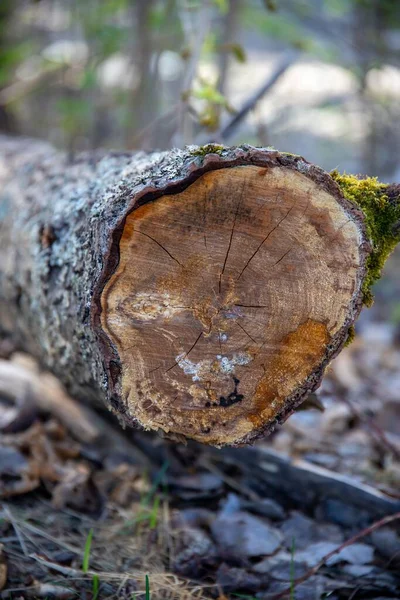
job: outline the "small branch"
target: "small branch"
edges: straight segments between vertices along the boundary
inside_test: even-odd
[[[67,576],[71,576],[82,575],[82,571],[74,568],[64,566],[45,559],[36,553],[29,554],[29,557],[38,562],[44,566],[55,571]],[[93,573],[88,571],[85,574],[89,575]]]
[[[292,587],[300,584],[307,580],[317,573],[320,568],[325,565],[328,560],[333,556],[341,552],[345,548],[353,544],[362,538],[385,525],[396,520],[400,519],[400,512],[387,516],[374,523],[370,526],[364,529],[327,554],[313,567],[300,577],[293,581],[290,587],[276,595],[270,597],[270,600],[279,600],[291,593]]]
[[[349,381],[344,375],[341,369],[337,368],[334,370],[335,376],[335,383],[338,394],[340,398],[349,408],[351,412],[369,432],[379,444],[392,454],[398,460],[400,460],[400,448],[390,441],[383,430],[375,423],[374,419],[365,415],[349,398],[349,391],[352,385],[352,380]],[[349,376],[352,377],[351,371]]]
[[[398,460],[400,460],[400,448],[396,447],[387,437],[384,431],[374,422],[373,418],[368,417],[363,414],[349,399],[347,395],[343,394],[342,399],[347,405],[350,409],[354,416],[358,418],[361,423],[368,429],[371,434],[375,439],[377,441]]]
[[[221,141],[225,142],[229,140],[235,132],[238,126],[255,106],[274,86],[282,76],[294,63],[297,59],[297,55],[290,54],[285,56],[281,62],[279,62],[276,68],[261,87],[250,97],[248,99],[227,125],[220,130],[216,137]]]

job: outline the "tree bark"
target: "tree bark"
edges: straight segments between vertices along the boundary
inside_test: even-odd
[[[101,400],[126,424],[159,430],[176,439],[191,438],[216,446],[245,444],[270,431],[281,422],[318,386],[328,362],[340,351],[361,308],[370,247],[362,212],[344,197],[338,185],[327,173],[296,156],[245,146],[234,148],[214,146],[148,154],[96,153],[78,155],[72,162],[45,143],[4,137],[0,139],[0,335],[11,337],[16,345],[37,357],[44,366],[54,372],[76,398]]]

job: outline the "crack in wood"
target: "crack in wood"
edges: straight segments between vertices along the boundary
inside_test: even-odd
[[[133,229],[134,232],[139,233],[145,236],[154,242],[168,254],[168,256],[176,262],[183,268],[183,266],[179,261],[179,260],[174,257],[163,245],[154,238],[148,234],[139,230],[135,229]]]
[[[258,343],[246,330],[237,320],[235,323],[255,344],[259,344]]]
[[[239,281],[245,270],[246,270],[250,263],[259,251],[263,245],[269,238],[270,236],[281,224],[289,215],[297,203],[296,201],[295,201],[286,214],[273,228],[267,235],[259,245],[258,247],[249,259],[243,268],[236,281]]]
[[[267,308],[267,305],[254,305],[238,304],[234,304],[234,306],[248,308]]]
[[[226,266],[229,254],[231,249],[234,232],[237,218],[239,210],[239,208],[242,202],[245,185],[245,182],[242,187],[242,191],[237,206],[234,218],[232,229],[231,231],[229,243],[222,270],[219,277],[219,293],[221,293],[222,279]]]
[[[173,365],[165,371],[165,373],[169,372],[171,370],[177,366],[178,366],[181,361],[187,358],[190,353],[194,348],[195,347],[202,336],[203,335],[203,331],[201,331],[196,340],[188,351],[177,361],[176,361],[174,365]]]

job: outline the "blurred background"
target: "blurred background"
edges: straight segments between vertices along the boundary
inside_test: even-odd
[[[70,153],[100,147],[134,150],[165,149],[186,144],[214,141],[232,145],[243,143],[268,146],[301,155],[324,168],[376,176],[384,182],[400,182],[400,1],[394,0],[4,0],[0,2],[0,131],[44,138]],[[398,327],[400,320],[400,253],[388,263],[387,274],[376,291],[379,301],[362,319],[382,318]]]
[[[77,557],[94,532],[94,580],[75,577],[81,598],[97,598],[100,572],[102,598],[148,598],[141,591],[146,573],[150,573],[151,588],[167,591],[152,597],[188,600],[203,598],[199,580],[211,587],[209,594],[244,590],[248,599],[264,586],[269,558],[261,569],[263,584],[245,561],[247,572],[225,557],[217,544],[237,528],[234,521],[223,520],[238,508],[263,516],[256,521],[246,513],[249,542],[227,541],[253,558],[250,540],[257,540],[258,527],[275,526],[260,537],[285,533],[285,551],[277,555],[291,577],[294,546],[313,550],[316,541],[336,545],[372,521],[379,491],[380,509],[386,515],[389,500],[400,500],[400,246],[389,260],[375,289],[375,306],[364,310],[356,326],[356,339],[333,362],[308,410],[298,410],[270,437],[259,442],[254,453],[247,448],[218,453],[192,444],[187,448],[138,431],[101,430],[101,443],[90,444],[76,436],[75,429],[48,410],[32,412],[34,424],[21,434],[0,437],[6,448],[1,456],[10,457],[10,444],[18,467],[10,474],[9,459],[1,461],[7,485],[22,476],[20,491],[2,492],[5,498],[26,494],[19,503],[14,497],[0,521],[0,591],[3,541],[9,542],[9,588],[54,581],[54,572],[65,573],[68,586],[74,581],[58,563],[75,566],[74,574],[82,575]],[[129,151],[163,149],[197,143],[253,144],[301,155],[324,169],[378,177],[381,182],[400,182],[400,0],[0,0],[0,133],[44,138],[70,155],[99,147]],[[313,578],[309,589],[296,588],[296,599],[398,598],[399,535],[387,528],[368,541],[379,554],[377,563],[354,554],[353,564],[327,571],[330,580]],[[281,478],[268,461],[277,454],[295,460]],[[12,356],[10,364],[29,368],[43,384],[43,376],[26,356]],[[189,593],[176,575],[195,580],[193,591]],[[317,493],[311,485],[321,466],[325,469]],[[350,476],[337,498],[331,495],[343,476]],[[205,522],[218,524],[214,542]],[[40,556],[53,557],[47,575]],[[318,562],[316,553],[305,557],[311,566]],[[56,396],[53,385],[48,391],[49,402]],[[330,594],[345,581],[344,592]],[[45,588],[41,597],[54,596]]]

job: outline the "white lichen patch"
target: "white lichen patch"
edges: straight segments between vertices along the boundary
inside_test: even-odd
[[[225,373],[230,374],[235,372],[235,366],[239,365],[242,366],[249,364],[251,362],[252,358],[248,353],[242,352],[241,353],[233,354],[232,359],[226,356],[218,355],[216,357],[220,364],[220,369]]]
[[[204,363],[209,363],[209,366],[211,366],[211,361],[200,361],[196,363],[192,361],[185,357],[185,353],[176,356],[176,362],[186,375],[192,375],[192,381],[200,381],[200,371],[205,367]]]
[[[206,375],[209,377],[210,373],[215,376],[216,374],[221,373],[228,375],[234,374],[236,366],[244,366],[250,363],[252,359],[251,355],[245,352],[241,352],[232,355],[232,357],[217,355],[215,360],[202,360],[198,362],[192,361],[183,353],[176,356],[176,364],[182,369],[186,375],[191,375],[194,382],[199,381]]]
[[[306,173],[309,171],[310,167],[310,165],[302,160],[298,160],[296,164],[297,169],[302,173]]]

